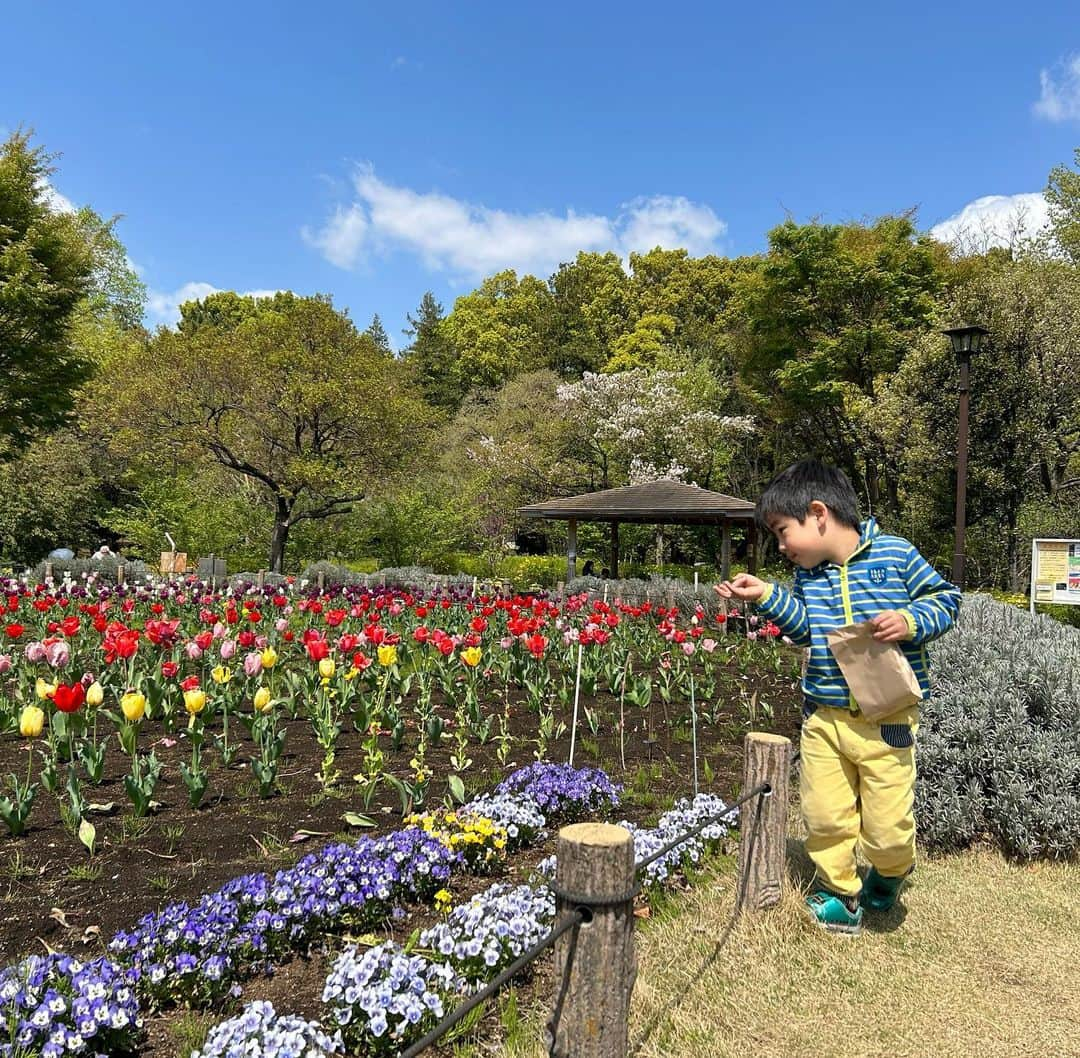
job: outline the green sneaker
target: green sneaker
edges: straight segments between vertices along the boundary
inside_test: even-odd
[[[879,874],[872,866],[866,877],[860,897],[860,903],[863,908],[877,912],[886,912],[892,909],[896,903],[907,875],[896,877],[886,877]]]
[[[818,890],[807,896],[806,902],[816,922],[828,931],[848,935],[858,935],[861,931],[863,913],[858,897],[845,898],[826,890]]]

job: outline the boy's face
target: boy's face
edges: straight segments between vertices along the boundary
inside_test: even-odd
[[[812,569],[827,558],[829,550],[825,542],[825,532],[827,519],[812,509],[802,521],[786,515],[779,515],[769,519],[768,526],[778,542],[780,552],[794,563],[804,569]]]

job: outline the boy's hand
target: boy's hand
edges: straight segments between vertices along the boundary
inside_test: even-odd
[[[903,641],[909,639],[911,635],[910,627],[906,618],[901,612],[891,610],[880,613],[869,622],[874,629],[874,639],[879,642],[892,643]]]
[[[740,574],[730,581],[726,581],[720,584],[714,585],[714,589],[720,597],[727,599],[734,598],[749,601],[757,601],[765,591],[766,583],[758,578],[749,574]]]

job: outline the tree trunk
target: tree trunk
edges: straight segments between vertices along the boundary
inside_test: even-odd
[[[283,573],[285,554],[288,537],[291,526],[291,516],[292,504],[278,496],[276,503],[275,519],[273,528],[269,560],[269,570],[275,573]]]

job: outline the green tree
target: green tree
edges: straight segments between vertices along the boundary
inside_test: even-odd
[[[974,574],[984,583],[1021,590],[1024,582],[1028,516],[1040,518],[1043,532],[1063,532],[1077,520],[1071,512],[1080,483],[1080,406],[1072,381],[1073,352],[1080,344],[1080,270],[1064,262],[1030,255],[1013,260],[995,254],[954,293],[941,318],[980,320],[990,332],[971,368],[972,404],[969,449],[968,502],[969,545],[975,558]],[[919,341],[898,372],[879,391],[875,412],[892,464],[900,468],[906,532],[944,559],[951,553],[957,419],[957,365],[948,340],[932,331]]]
[[[1064,165],[1056,166],[1050,173],[1045,195],[1049,208],[1051,230],[1057,243],[1075,264],[1080,264],[1080,148],[1075,148],[1074,169]]]
[[[778,456],[815,453],[845,468],[873,510],[897,510],[897,478],[874,422],[873,407],[878,386],[898,369],[917,338],[932,325],[938,295],[944,284],[945,249],[928,238],[918,236],[910,216],[888,216],[868,225],[782,224],[769,233],[769,252],[755,269],[744,271],[739,278],[739,374],[750,396],[776,429]]]
[[[259,301],[247,318],[232,328],[206,325],[184,331],[161,331],[138,355],[114,365],[126,382],[114,405],[115,444],[146,459],[211,459],[240,478],[255,483],[271,509],[270,569],[282,570],[290,532],[299,522],[345,516],[369,493],[410,468],[429,421],[424,403],[404,385],[396,366],[326,298],[279,294]]]
[[[378,313],[374,315],[371,323],[364,333],[369,337],[377,349],[384,353],[387,356],[392,356],[393,352],[389,339]]]
[[[631,281],[617,255],[580,252],[573,262],[562,264],[549,282],[553,298],[554,316],[551,355],[548,366],[564,379],[579,378],[586,371],[599,371],[609,359],[613,342],[632,328],[637,312]]]
[[[90,372],[90,362],[71,341],[71,331],[78,307],[94,289],[95,269],[94,247],[87,238],[85,218],[49,208],[47,179],[53,171],[42,147],[31,147],[29,134],[17,131],[0,148],[0,440],[9,446],[9,454],[26,445],[36,435],[62,425],[70,415],[78,387]]]
[[[550,363],[555,320],[553,299],[547,283],[529,274],[518,279],[514,270],[506,270],[484,280],[476,290],[457,299],[453,310],[443,323],[444,332],[457,352],[455,371],[459,394],[463,396],[475,387],[494,388],[519,374],[543,368]]]
[[[458,407],[461,396],[455,370],[456,352],[444,329],[444,310],[431,291],[426,291],[415,315],[407,315],[409,326],[402,332],[412,340],[403,355],[413,371],[416,381],[428,402],[435,407],[451,411]]]

